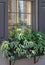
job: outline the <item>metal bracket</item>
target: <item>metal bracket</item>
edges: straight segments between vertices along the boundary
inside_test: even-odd
[[[37,63],[39,61],[40,55],[37,60],[35,55],[34,57],[34,63]]]

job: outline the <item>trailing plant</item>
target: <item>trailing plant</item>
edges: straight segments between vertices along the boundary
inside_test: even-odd
[[[9,34],[8,41],[3,41],[2,43],[1,50],[4,56],[5,55],[10,61],[11,59],[11,61],[16,59],[17,58],[26,57],[27,58],[34,57],[40,55],[44,55],[45,53],[45,34],[44,34],[40,32],[36,32],[32,31],[27,27],[25,28],[23,32],[22,32],[20,28],[13,27],[13,29],[11,30]]]
[[[8,57],[10,59],[15,59],[16,56],[19,57],[23,56],[28,57],[29,54],[31,57],[35,55],[40,55],[38,54],[42,55],[40,54],[45,54],[45,39],[42,34],[38,32],[38,33],[31,32],[33,33],[28,33],[27,35],[23,35],[26,33],[18,33],[18,35],[17,40],[13,41],[14,42],[5,41],[3,42],[1,48],[4,54],[4,56],[5,54],[7,58]],[[28,34],[32,35],[31,34],[33,35],[29,37],[31,38],[28,38]],[[26,38],[26,36],[27,36],[27,37]]]

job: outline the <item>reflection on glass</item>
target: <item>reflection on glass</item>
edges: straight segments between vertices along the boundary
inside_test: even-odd
[[[24,13],[24,1],[19,1],[19,17],[20,21],[24,21],[24,14],[21,13]]]
[[[20,21],[23,21],[27,23],[27,25],[31,25],[31,2],[29,1],[22,1],[20,0],[19,3],[19,17]]]
[[[25,1],[27,0],[23,1],[25,0],[9,0],[8,10],[9,14],[9,22],[12,24],[14,24],[18,23],[22,21],[26,23],[28,24],[26,25],[31,25],[31,1]]]
[[[19,1],[19,4],[21,13],[24,12],[24,1]]]

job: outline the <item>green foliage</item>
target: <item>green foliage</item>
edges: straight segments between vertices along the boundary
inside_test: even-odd
[[[27,26],[24,30],[24,32],[22,32],[20,28],[13,27],[13,28],[10,33],[8,39],[8,41],[3,41],[1,48],[1,49],[3,53],[9,60],[13,60],[17,57],[29,57],[27,58],[33,57],[39,55],[45,54],[45,35],[43,33],[39,32],[35,32],[33,31],[32,33],[31,28],[30,30]]]
[[[31,29],[27,28],[25,28],[24,33],[24,37],[29,41],[31,38]]]

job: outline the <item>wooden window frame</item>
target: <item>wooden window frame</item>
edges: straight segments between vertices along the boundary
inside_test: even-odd
[[[23,0],[23,1],[31,1],[33,4],[32,4],[32,7],[33,9],[32,9],[32,28],[34,31],[38,31],[38,0]],[[8,13],[16,13],[16,12],[8,12]],[[22,0],[19,1],[22,1]],[[17,12],[18,13],[18,12]]]

